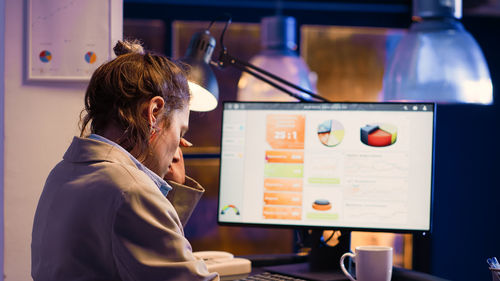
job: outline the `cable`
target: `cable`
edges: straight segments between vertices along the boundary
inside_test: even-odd
[[[231,15],[226,13],[225,15],[229,17],[226,23],[219,39],[222,50],[226,50],[226,46],[225,48],[223,41],[225,33],[228,27],[231,23],[232,22],[232,18]]]
[[[215,20],[212,20],[207,28],[207,30],[210,30],[213,25],[215,22]]]

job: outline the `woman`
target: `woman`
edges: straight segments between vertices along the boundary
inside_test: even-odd
[[[220,278],[215,273],[209,274],[203,262],[194,258],[190,244],[184,237],[182,225],[188,217],[198,197],[185,196],[202,187],[190,179],[188,183],[195,184],[192,190],[183,185],[175,184],[175,193],[163,177],[177,178],[172,167],[172,158],[180,159],[178,149],[182,136],[188,128],[189,108],[189,91],[185,76],[181,68],[163,56],[143,52],[141,45],[131,42],[118,42],[114,49],[117,57],[99,67],[92,76],[85,95],[85,115],[82,120],[81,136],[74,138],[63,159],[48,175],[35,215],[32,237],[32,276],[35,281],[82,280],[211,280]],[[165,197],[169,193],[170,198],[176,207]]]

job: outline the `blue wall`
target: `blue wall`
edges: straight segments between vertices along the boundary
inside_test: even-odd
[[[471,106],[440,106],[438,110],[437,119],[435,185],[434,208],[434,228],[432,236],[432,273],[453,280],[490,280],[490,274],[486,262],[486,258],[494,256],[500,256],[500,221],[497,217],[500,204],[500,190],[497,180],[500,166],[498,160],[500,155],[499,144],[500,135],[498,131],[500,118],[498,106],[491,107]]]

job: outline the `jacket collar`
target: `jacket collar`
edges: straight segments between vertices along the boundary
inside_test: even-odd
[[[123,152],[117,147],[103,142],[87,138],[74,137],[72,142],[70,146],[66,152],[63,157],[65,160],[78,163],[83,162],[93,162],[100,161],[117,162],[133,166],[135,166],[134,162],[130,158],[130,157]]]
[[[84,138],[74,137],[73,141],[62,159],[73,162],[96,162],[101,161],[116,162],[133,166],[145,173],[155,184],[160,190],[165,197],[172,188],[168,183],[141,163],[119,145],[99,135],[92,135],[88,138]]]

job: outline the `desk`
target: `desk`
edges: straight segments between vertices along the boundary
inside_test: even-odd
[[[308,268],[307,257],[294,255],[264,255],[260,256],[245,256],[243,257],[252,260],[252,273],[249,275],[253,275],[265,272],[272,272],[283,273],[297,277],[304,278],[306,274],[303,272],[308,272]],[[424,273],[397,267],[394,267],[391,281],[449,281],[444,279]],[[343,274],[342,272],[316,272],[309,276],[313,276],[308,280],[327,281],[348,280]],[[292,274],[288,274],[291,272],[295,272]]]

